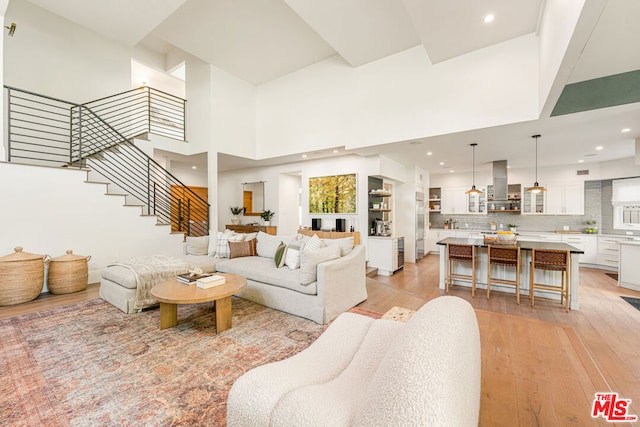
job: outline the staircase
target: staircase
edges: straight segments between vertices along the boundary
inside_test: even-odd
[[[125,197],[125,206],[140,206],[143,215],[156,217],[157,224],[171,225],[171,231],[191,236],[208,235],[210,205],[135,145],[134,138],[153,132],[162,133],[167,136],[184,138],[184,100],[150,88],[135,89],[85,104],[78,104],[6,86],[8,104],[8,162],[43,166],[88,169],[87,182],[107,184],[107,195],[117,195]],[[162,96],[157,100],[156,91]]]

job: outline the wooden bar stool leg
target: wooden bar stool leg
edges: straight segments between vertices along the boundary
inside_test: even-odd
[[[487,286],[487,300],[491,299],[490,298],[491,277],[491,265],[492,264],[488,263]]]
[[[520,261],[518,257],[516,268],[516,297],[517,303],[519,306],[520,302]]]
[[[475,297],[476,283],[476,264],[475,253],[475,249],[474,247],[472,254],[473,254],[472,259],[472,298]]]
[[[534,307],[534,293],[535,295],[534,288],[534,275],[535,271],[534,266],[534,260],[533,258],[530,264],[530,278],[529,289],[530,295],[531,307]]]

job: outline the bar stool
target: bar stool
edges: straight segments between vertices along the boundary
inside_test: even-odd
[[[561,250],[539,249],[533,249],[531,257],[530,280],[530,292],[531,306],[534,307],[535,289],[540,289],[557,292],[561,293],[561,304],[565,303],[565,311],[569,312],[569,279],[570,251]],[[534,274],[536,269],[547,271],[557,271],[561,272],[561,280],[560,285],[535,283]]]
[[[487,284],[487,299],[490,299],[491,283],[497,283],[515,286],[515,289],[517,304],[520,304],[520,247],[516,246],[496,246],[488,245],[488,261]],[[491,265],[498,265],[510,267],[515,267],[516,280],[510,280],[498,278],[492,278],[491,273]]]
[[[472,289],[472,297],[475,297],[476,281],[475,250],[475,245],[471,244],[448,244],[446,245],[447,249],[447,260],[445,284],[445,292],[449,293],[449,286],[454,284],[451,279],[470,281]],[[471,262],[471,275],[465,275],[456,273],[452,273],[452,262],[466,263]]]

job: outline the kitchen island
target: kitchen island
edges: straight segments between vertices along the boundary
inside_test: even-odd
[[[521,250],[520,293],[529,296],[529,278],[531,255],[531,249],[570,250],[569,290],[570,298],[570,309],[579,310],[578,296],[579,278],[579,255],[585,252],[566,243],[525,241],[516,241]],[[446,259],[446,244],[473,244],[476,248],[476,289],[486,289],[487,277],[487,245],[483,238],[460,238],[450,237],[436,242],[440,249],[440,270],[439,285],[440,289],[445,289]],[[560,277],[557,272],[543,271],[536,271],[536,281],[551,283],[560,283]],[[515,273],[511,269],[493,265],[492,277],[500,277],[506,279],[514,280]],[[555,299],[560,301],[560,293],[536,290],[536,297]],[[503,292],[515,293],[514,287],[492,283],[492,290]],[[456,273],[470,275],[471,266],[459,264],[454,266]],[[459,285],[471,287],[471,283],[461,282],[455,282]]]

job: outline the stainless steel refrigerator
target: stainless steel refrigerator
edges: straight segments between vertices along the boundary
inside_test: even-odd
[[[425,254],[425,237],[426,215],[425,194],[420,192],[416,192],[415,203],[416,208],[415,229],[415,242],[416,246],[415,251],[416,262],[417,261],[423,258]]]

